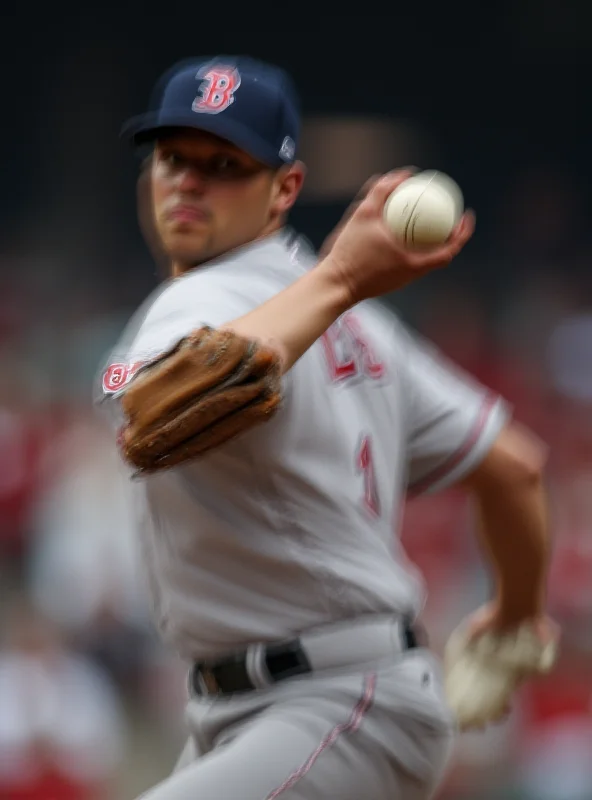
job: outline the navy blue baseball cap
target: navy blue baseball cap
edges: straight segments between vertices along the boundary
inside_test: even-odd
[[[166,72],[159,81],[153,93],[149,111],[128,121],[121,133],[136,146],[152,143],[169,129],[190,128],[209,132],[229,141],[263,163],[273,167],[293,163],[296,157],[300,125],[299,103],[296,91],[288,74],[279,67],[244,56],[220,56],[181,62]]]

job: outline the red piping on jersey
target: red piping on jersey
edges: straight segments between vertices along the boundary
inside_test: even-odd
[[[432,485],[444,477],[460,464],[476,445],[482,433],[488,418],[498,398],[492,394],[487,394],[484,399],[475,422],[467,437],[457,451],[456,451],[439,466],[426,476],[408,487],[408,493],[412,495],[419,494],[425,491]]]
[[[281,785],[266,796],[265,800],[275,800],[284,792],[290,789],[303,777],[308,773],[318,759],[326,749],[332,746],[341,735],[356,732],[359,728],[368,710],[372,704],[374,698],[376,682],[376,674],[373,673],[366,677],[361,698],[353,709],[348,721],[337,725],[321,742],[305,762],[284,781]]]

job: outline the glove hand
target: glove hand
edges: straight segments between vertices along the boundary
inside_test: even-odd
[[[504,613],[497,603],[492,602],[479,609],[468,618],[467,632],[470,641],[479,647],[479,640],[485,638],[490,634],[497,638],[502,637],[509,641],[513,638],[522,636],[523,642],[528,638],[533,648],[540,652],[540,657],[533,654],[532,659],[537,671],[544,673],[550,670],[554,663],[560,638],[560,628],[549,616],[542,614],[532,618],[524,619],[517,623],[509,624],[506,620]],[[506,655],[510,659],[510,652]]]
[[[559,627],[549,618],[545,616],[525,620],[512,626],[507,625],[500,610],[494,603],[481,608],[453,632],[446,646],[444,659],[445,675],[445,688],[449,703],[456,716],[460,730],[483,727],[501,720],[509,713],[512,694],[527,678],[548,673],[553,667],[557,657],[559,637]]]
[[[125,459],[139,471],[135,474],[148,474],[192,460],[269,419],[277,412],[282,400],[280,360],[274,348],[244,338],[228,330],[214,330],[204,325],[179,341],[173,348],[147,364],[136,373],[121,397],[121,405],[127,422],[121,432],[120,448]]]

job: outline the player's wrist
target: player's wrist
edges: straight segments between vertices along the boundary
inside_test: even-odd
[[[544,591],[539,588],[523,588],[507,585],[502,582],[499,586],[495,603],[497,622],[500,628],[507,629],[517,627],[525,621],[539,619],[544,615],[545,602]]]
[[[318,263],[316,269],[312,271],[311,276],[318,284],[317,291],[321,292],[328,304],[335,308],[337,317],[358,303],[351,286],[344,278],[345,271],[335,256],[330,253]]]

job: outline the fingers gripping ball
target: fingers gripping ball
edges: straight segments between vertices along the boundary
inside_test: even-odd
[[[514,632],[497,635],[490,632],[472,640],[463,626],[454,631],[447,643],[444,656],[445,676],[445,689],[448,702],[456,717],[460,730],[481,727],[498,720],[507,708],[514,691],[526,677],[548,673],[554,666],[557,656],[557,645],[553,642],[542,644],[529,624],[525,623]]]
[[[461,219],[464,209],[464,200],[460,188],[449,176],[437,171],[424,171],[406,180],[391,193],[384,207],[385,222],[396,237],[408,248],[419,249],[432,247],[443,244],[448,238]]]
[[[142,473],[155,472],[195,458],[273,416],[281,403],[281,372],[279,358],[273,350],[227,330],[219,331],[204,326],[181,340],[170,350],[147,364],[138,371],[123,394],[121,402],[127,421],[120,438],[120,446],[125,459]]]

